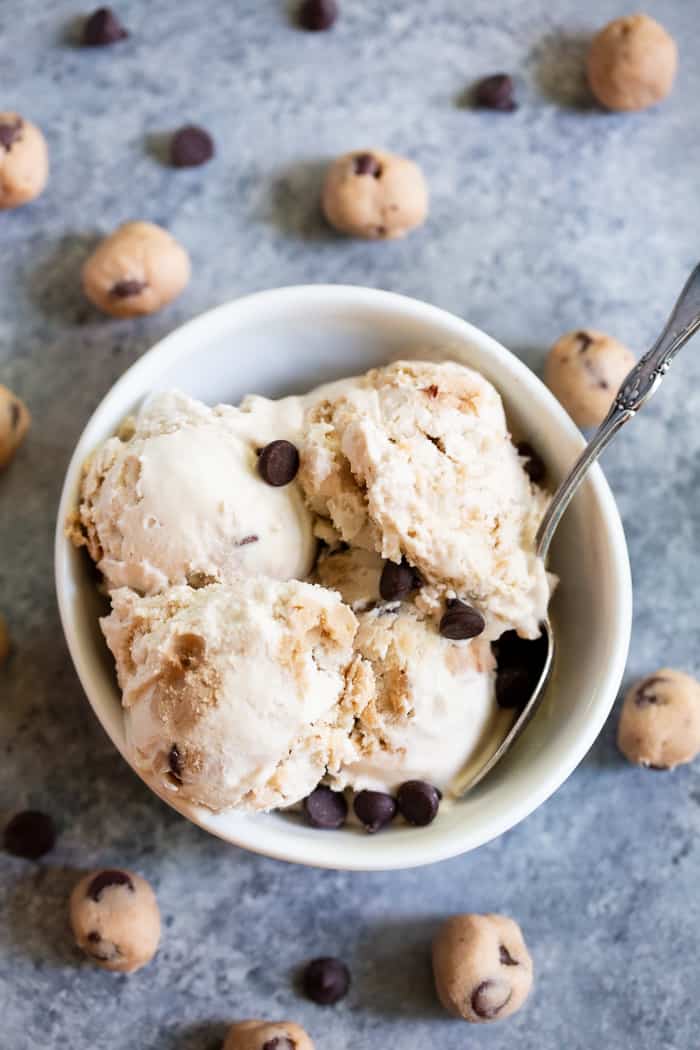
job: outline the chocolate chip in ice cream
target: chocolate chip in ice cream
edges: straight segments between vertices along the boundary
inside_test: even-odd
[[[399,811],[406,821],[416,826],[425,826],[431,823],[437,815],[439,808],[441,795],[436,787],[424,781],[416,780],[410,780],[400,786],[397,801]]]
[[[108,7],[100,7],[86,20],[83,30],[82,43],[86,46],[108,46],[128,37],[128,33],[112,9]]]
[[[212,137],[204,128],[194,125],[186,125],[179,129],[173,136],[170,147],[170,155],[171,163],[176,167],[190,167],[202,165],[211,159],[214,154],[214,143]]]
[[[339,12],[338,5],[335,0],[303,0],[299,7],[298,22],[301,27],[310,31],[324,31],[330,29],[337,19]]]
[[[54,846],[56,838],[56,832],[54,822],[50,816],[39,811],[27,810],[14,815],[4,829],[4,847],[6,851],[14,855],[29,859],[37,859],[50,851]]]
[[[481,613],[473,607],[458,599],[448,599],[447,608],[440,621],[439,630],[442,636],[450,640],[461,640],[476,637],[482,633],[485,627],[485,620]]]
[[[540,483],[544,478],[546,474],[546,468],[542,459],[539,455],[528,442],[524,441],[517,444],[516,448],[519,454],[525,461],[524,468],[530,479],[534,483]]]
[[[400,563],[386,561],[381,576],[379,586],[380,594],[384,601],[395,601],[407,599],[412,591],[419,589],[423,582],[419,572],[407,562],[403,557]]]
[[[325,786],[320,785],[304,800],[303,807],[306,820],[314,827],[325,830],[339,829],[345,822],[348,808],[346,799],[342,793],[336,792]]]
[[[311,961],[306,967],[303,973],[302,980],[303,989],[308,998],[320,1005],[333,1005],[347,994],[350,984],[350,973],[347,966],[339,959],[332,957],[321,957]]]
[[[116,886],[125,886],[132,892],[135,890],[131,876],[126,872],[115,869],[106,869],[98,873],[86,887],[86,895],[92,900],[96,902],[100,901],[103,891],[108,888]]]
[[[390,795],[384,792],[368,790],[362,790],[355,796],[353,804],[355,814],[369,833],[374,833],[386,826],[394,819],[397,811],[397,804],[395,799]]]
[[[474,102],[478,107],[491,109],[504,112],[512,112],[518,107],[514,99],[514,85],[511,77],[506,74],[496,74],[488,76],[477,82],[474,89]]]
[[[181,784],[182,780],[182,757],[177,744],[173,744],[168,755],[169,777],[177,784]]]
[[[298,450],[295,445],[286,440],[275,440],[264,447],[258,456],[258,468],[260,475],[264,481],[273,486],[278,487],[289,484],[295,477],[299,469],[300,458]]]
[[[380,177],[382,169],[381,164],[375,156],[370,153],[363,153],[358,155],[354,159],[354,173],[358,175],[370,175],[376,178]]]

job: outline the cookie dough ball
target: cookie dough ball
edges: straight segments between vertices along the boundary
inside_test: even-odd
[[[571,332],[561,337],[552,347],[546,360],[544,377],[547,385],[580,428],[599,425],[607,415],[622,382],[635,363],[635,357],[629,349],[617,340],[599,331],[587,329]]]
[[[130,973],[147,964],[153,957],[158,947],[160,936],[160,914],[155,894],[147,881],[131,871],[106,869],[89,873],[75,887],[70,898],[70,921],[77,944],[97,965],[106,970]]]
[[[288,1021],[274,1022],[255,1020],[247,1020],[233,1025],[228,1031],[222,1050],[314,1050],[314,1045],[310,1037],[300,1026]]]
[[[0,612],[0,667],[2,667],[6,662],[9,656],[10,648],[10,639],[8,626],[6,620]]]
[[[425,221],[428,210],[428,190],[421,169],[407,158],[379,150],[353,152],[342,156],[332,163],[326,175],[322,198],[323,211],[329,223],[343,234],[370,239],[388,239],[401,237]]]
[[[598,101],[609,110],[626,111],[642,110],[659,102],[669,94],[672,88],[678,65],[678,56],[676,42],[659,23],[645,14],[635,14],[614,20],[597,33],[591,44],[587,59],[587,73],[590,86]]]
[[[433,969],[437,994],[444,1008],[453,1015],[473,1023],[483,1023],[502,1019],[515,1013],[524,1003],[531,989],[533,978],[533,964],[519,927],[513,919],[495,914],[464,914],[454,916],[447,920],[438,932],[433,945]]]
[[[22,441],[31,423],[30,414],[25,404],[5,386],[0,385],[0,470],[8,465]]]
[[[190,262],[186,251],[166,230],[152,223],[139,221],[124,224],[103,240],[83,266],[82,281],[85,294],[99,309],[115,317],[125,318],[154,313],[176,298],[187,285],[190,275]]]
[[[14,209],[38,197],[45,187],[48,177],[48,149],[43,135],[39,128],[13,111],[0,112],[0,209]]]
[[[618,746],[630,762],[655,769],[665,770],[692,761],[700,752],[700,681],[680,671],[664,668],[636,683],[626,694],[618,728]]]

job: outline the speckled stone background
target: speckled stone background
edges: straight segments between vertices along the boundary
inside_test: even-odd
[[[1,0],[1,108],[16,107],[45,129],[53,173],[46,195],[22,211],[0,214],[0,379],[27,399],[36,423],[13,467],[0,478],[0,605],[11,623],[16,650],[0,677],[0,818],[29,805],[53,812],[61,830],[56,851],[39,864],[0,854],[0,1046],[4,1049],[213,1050],[230,1018],[289,1015],[309,1027],[320,1050],[511,1048],[519,1050],[693,1050],[700,1040],[697,943],[700,936],[700,765],[665,776],[625,766],[614,746],[615,715],[586,761],[554,797],[517,829],[478,852],[428,869],[369,876],[304,870],[246,854],[208,837],[156,800],[118,757],[89,711],[63,644],[53,589],[51,543],[61,479],[76,438],[96,403],[125,368],[166,332],[207,308],[254,289],[304,281],[345,281],[393,289],[435,302],[480,325],[540,369],[546,348],[562,331],[584,324],[609,330],[640,350],[653,337],[699,252],[700,19],[688,0],[651,0],[645,5],[680,41],[681,70],[674,96],[656,111],[632,116],[606,115],[592,106],[581,79],[581,52],[589,31],[622,11],[609,0],[429,0],[342,0],[343,17],[331,34],[305,34],[291,27],[288,4],[274,0],[121,0],[119,10],[133,35],[112,50],[79,50],[74,40],[79,5],[62,0]],[[631,551],[636,605],[628,678],[668,663],[699,673],[700,527],[700,342],[681,355],[662,393],[606,455],[605,466],[621,507]],[[434,1003],[426,951],[437,918],[457,910],[504,910],[520,918],[536,961],[538,986],[527,1007],[510,1022],[475,1030],[447,1019]],[[322,163],[337,152],[370,144],[408,152],[423,164],[433,193],[430,223],[404,242],[372,245],[338,240],[323,227],[316,204]],[[78,270],[97,233],[141,216],[163,223],[190,249],[193,281],[177,304],[143,322],[111,322],[81,300]],[[107,863],[133,866],[154,881],[166,925],[155,964],[131,979],[100,973],[81,961],[66,932],[66,899],[79,868]],[[354,986],[346,1002],[325,1011],[296,997],[292,978],[300,960],[322,953],[342,954],[353,967]],[[162,163],[164,134],[187,119],[202,122],[217,137],[217,157],[203,169],[175,172]],[[513,116],[465,109],[462,93],[473,78],[499,69],[514,72],[521,106]]]

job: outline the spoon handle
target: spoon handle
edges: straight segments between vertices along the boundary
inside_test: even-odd
[[[589,469],[622,426],[631,419],[656,391],[676,354],[700,328],[700,264],[698,264],[689,277],[662,332],[652,347],[631,370],[623,382],[608,414],[574,465],[571,471],[558,487],[540,524],[536,540],[537,555],[545,560],[554,533],[568,505]]]

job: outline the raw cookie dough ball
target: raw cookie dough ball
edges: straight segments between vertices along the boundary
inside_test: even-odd
[[[635,363],[635,357],[629,349],[613,337],[592,329],[583,329],[568,333],[560,338],[551,349],[546,361],[544,376],[546,383],[579,427],[590,427],[599,425],[607,414],[623,380]]]
[[[690,762],[700,753],[700,681],[680,671],[664,668],[636,683],[626,694],[618,728],[618,746],[630,762],[656,769],[672,769],[677,765]]]
[[[48,153],[46,141],[40,129],[14,112],[0,112],[0,209],[14,209],[38,197],[45,187],[48,176]]]
[[[428,191],[421,169],[407,158],[379,150],[353,152],[342,156],[332,163],[326,174],[322,197],[323,210],[329,223],[342,233],[369,239],[388,239],[400,237],[424,222],[428,211]]]
[[[0,470],[8,465],[22,441],[31,423],[30,413],[24,403],[5,386],[0,385]]]
[[[314,1050],[314,1044],[306,1032],[298,1025],[290,1021],[272,1022],[256,1020],[247,1020],[233,1025],[228,1031],[222,1050]]]
[[[608,109],[623,111],[642,110],[663,100],[671,91],[678,64],[677,46],[674,40],[660,24],[645,14],[636,14],[613,20],[593,37],[587,59],[587,73],[590,86],[598,101]]]
[[[186,252],[170,233],[153,223],[139,221],[124,224],[103,240],[84,264],[82,275],[84,293],[98,308],[115,317],[126,318],[156,312],[178,296],[187,284],[190,276],[190,261]]]
[[[442,926],[433,942],[433,970],[438,997],[447,1011],[472,1023],[483,1023],[502,1019],[515,1013],[524,1003],[531,989],[533,978],[533,964],[519,927],[513,919],[495,914],[464,914],[451,917]]]
[[[107,970],[130,973],[142,967],[152,959],[158,947],[160,936],[160,914],[155,894],[147,881],[133,872],[124,870],[100,870],[88,874],[75,887],[70,898],[70,921],[77,944],[98,966]]]

